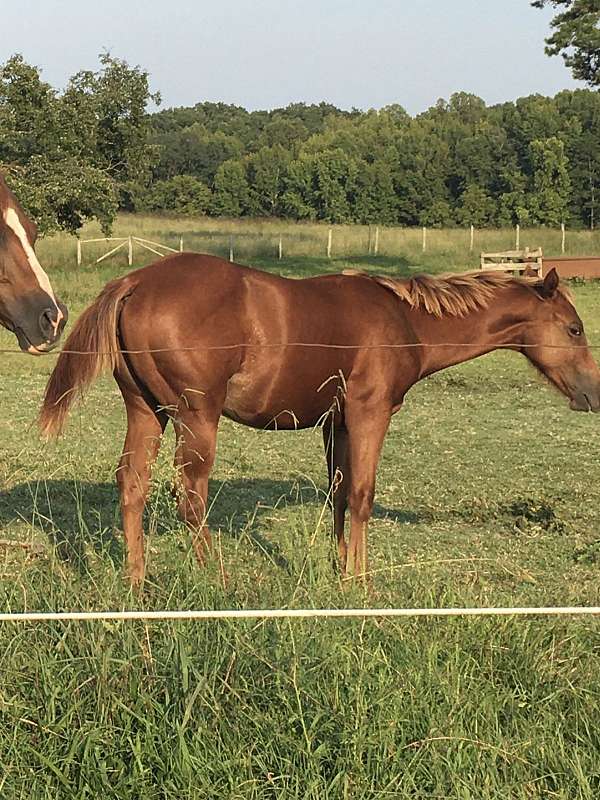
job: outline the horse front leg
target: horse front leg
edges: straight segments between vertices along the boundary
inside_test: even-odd
[[[211,537],[207,522],[208,478],[213,465],[216,451],[216,442],[219,414],[189,410],[179,414],[175,422],[178,438],[176,459],[180,472],[179,478],[182,490],[178,507],[179,515],[192,531],[192,543],[198,563],[202,566],[211,549]]]
[[[348,458],[350,470],[350,479],[348,487],[348,504],[350,511],[350,532],[347,561],[347,569],[349,574],[366,580],[368,569],[367,537],[368,531],[368,522],[372,512],[375,490],[376,472],[384,439],[391,417],[391,409],[389,405],[381,403],[373,404],[358,403],[347,400],[345,416],[348,433]]]
[[[120,495],[121,512],[124,536],[126,541],[129,579],[135,588],[142,584],[144,577],[143,512],[149,488],[151,467],[156,458],[166,423],[166,416],[154,412],[142,397],[131,393],[119,382],[126,406],[128,426],[123,451],[116,474]]]

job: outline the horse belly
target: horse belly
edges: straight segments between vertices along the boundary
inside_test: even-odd
[[[261,376],[245,371],[241,371],[232,376],[228,381],[223,413],[227,417],[237,422],[256,428],[278,430],[293,430],[314,427],[332,410],[341,410],[340,393],[334,385],[321,385],[323,381],[304,380],[272,381],[272,375]],[[314,382],[314,391],[310,388]]]

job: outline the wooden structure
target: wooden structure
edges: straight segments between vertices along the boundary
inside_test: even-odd
[[[527,248],[523,250],[515,250],[493,253],[481,253],[480,266],[482,270],[498,270],[520,274],[543,277],[550,269],[555,268],[561,278],[565,279],[576,278],[600,280],[600,257],[577,257],[569,256],[543,257],[541,248],[532,251]]]
[[[543,268],[542,249],[529,250],[529,247],[522,250],[513,250],[490,253],[481,253],[480,258],[480,266],[481,270],[490,270],[510,272],[514,274],[536,275],[542,278],[543,274]]]

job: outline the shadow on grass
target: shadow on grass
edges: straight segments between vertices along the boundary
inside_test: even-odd
[[[88,571],[86,547],[91,546],[97,553],[119,564],[123,558],[123,540],[119,532],[120,524],[118,491],[115,483],[76,482],[67,480],[28,481],[0,493],[0,525],[22,522],[43,533],[56,548],[59,557],[84,574]],[[225,482],[211,480],[209,488],[209,525],[234,538],[245,535],[260,554],[267,557],[282,569],[289,570],[289,565],[279,546],[268,539],[264,532],[269,517],[275,509],[306,505],[322,505],[325,501],[325,492],[292,480],[241,479]],[[170,494],[170,487],[164,484],[149,499],[145,523],[146,531],[151,521],[155,535],[168,535],[177,524],[176,505]],[[371,516],[400,523],[417,523],[425,521],[425,516],[414,512],[389,509],[376,503]]]

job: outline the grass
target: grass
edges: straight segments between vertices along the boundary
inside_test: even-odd
[[[181,236],[186,249],[228,257],[231,244],[236,260],[277,262],[280,237],[284,259],[281,267],[307,259],[322,261],[320,268],[329,263],[326,258],[328,230],[332,228],[332,257],[363,260],[375,247],[375,228],[367,226],[297,223],[281,220],[227,220],[207,218],[173,218],[121,214],[114,225],[113,237],[125,237],[131,234],[162,243],[178,249]],[[396,267],[459,270],[479,266],[479,253],[510,249],[515,247],[515,231],[511,229],[479,229],[475,231],[473,248],[470,252],[470,234],[468,229],[428,229],[425,254],[422,248],[422,232],[420,228],[394,228],[381,226],[379,230],[378,251],[381,260],[390,260]],[[76,268],[76,240],[71,236],[59,235],[41,241],[38,249],[43,263],[50,268]],[[561,231],[545,228],[521,228],[520,247],[543,248],[544,255],[557,256],[561,251]],[[566,230],[566,255],[600,255],[600,231]],[[110,249],[105,243],[83,244],[83,263],[89,265]],[[82,240],[103,236],[97,225],[87,225],[81,235]],[[136,245],[135,261],[152,260],[155,256]],[[125,246],[112,262],[126,267],[127,251]]]
[[[5,798],[254,798],[596,798],[599,789],[600,636],[594,619],[539,619],[244,622],[0,625],[0,797]],[[515,354],[494,354],[423,381],[410,392],[404,410],[393,419],[378,474],[377,502],[370,532],[373,596],[365,598],[358,587],[342,586],[331,568],[330,530],[319,432],[263,433],[222,421],[211,492],[217,555],[205,571],[194,566],[186,531],[177,520],[168,494],[173,440],[168,433],[156,470],[146,521],[150,581],[142,600],[132,596],[124,580],[114,471],[125,430],[122,402],[111,378],[100,380],[58,444],[40,443],[33,422],[53,359],[3,355],[3,414],[0,425],[0,539],[29,544],[31,549],[0,546],[0,596],[3,609],[225,608],[370,604],[384,606],[597,604],[600,554],[597,417],[574,414]],[[416,245],[374,260],[350,254],[332,260],[300,253],[279,260],[259,251],[247,261],[288,274],[301,275],[363,263],[371,269],[407,274],[412,264],[431,271],[445,270],[459,253],[457,242],[446,253],[419,253]],[[77,314],[107,279],[127,268],[117,261],[77,272],[68,263],[52,271],[53,284]],[[600,344],[597,285],[575,285],[576,301],[593,344]],[[135,230],[164,242],[185,222],[145,220]],[[62,263],[66,241],[41,242],[42,262]],[[14,346],[9,334],[0,334],[0,346]]]

